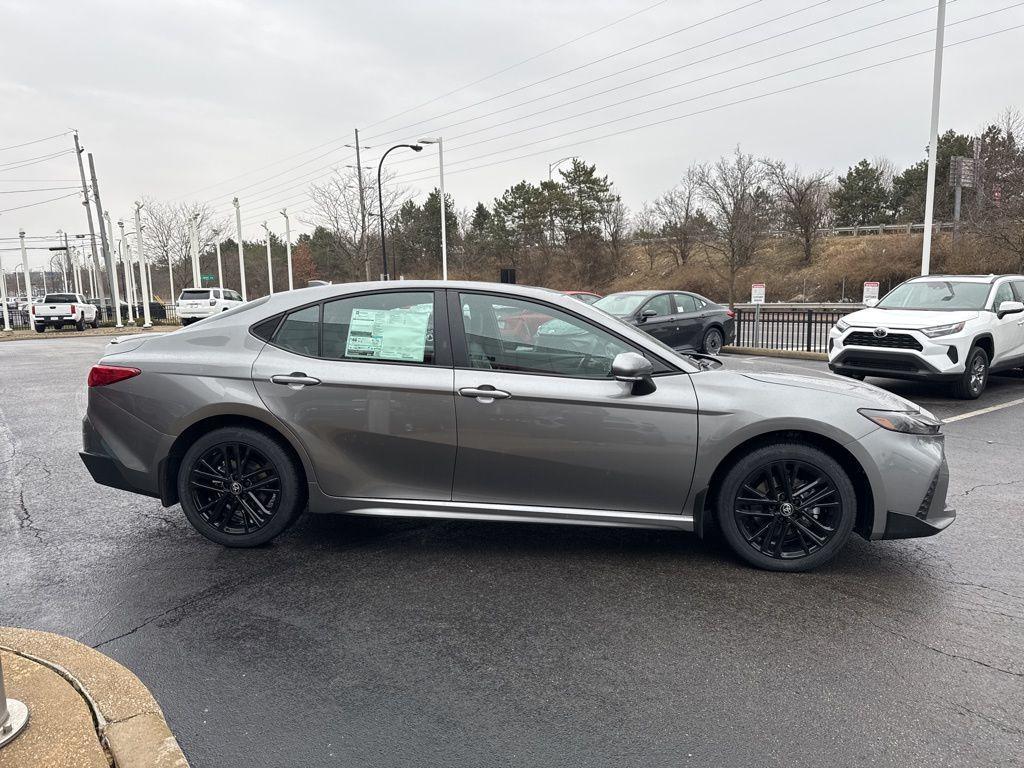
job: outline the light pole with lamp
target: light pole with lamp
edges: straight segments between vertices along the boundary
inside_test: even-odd
[[[385,223],[383,207],[382,182],[382,169],[384,161],[390,152],[396,149],[403,148],[408,148],[416,152],[422,151],[422,146],[418,144],[399,144],[391,147],[383,153],[378,165],[378,197],[381,239],[382,261],[383,270],[382,279],[389,280],[388,262],[386,253],[385,232]]]
[[[273,275],[272,270],[271,245],[271,234],[267,223],[265,220],[261,226],[265,230],[266,236],[266,249],[268,274],[269,294],[273,295],[274,291]]]
[[[438,148],[439,166],[439,182],[441,218],[441,239],[442,261],[442,280],[448,280],[447,257],[446,222],[446,201],[444,181],[443,152],[443,137],[435,137],[433,138],[423,138],[419,140],[419,144],[437,144]]]
[[[290,222],[286,209],[282,209],[280,214],[284,217],[285,223],[286,255],[288,276],[288,291],[294,291],[292,261],[292,255],[290,237]]]
[[[548,163],[548,169],[549,183],[553,181],[553,170],[557,169],[559,165],[567,161],[576,159],[576,156],[566,156],[552,163]],[[555,239],[554,224],[554,212],[550,211],[549,232],[550,240],[553,245]]]
[[[238,197],[234,197],[232,203],[235,209],[236,224],[238,241],[237,246],[239,264],[240,282],[241,293],[243,302],[247,302],[247,297],[244,262],[244,251],[242,231],[242,224],[240,210],[240,205]]]

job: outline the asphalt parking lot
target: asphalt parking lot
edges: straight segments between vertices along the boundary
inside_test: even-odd
[[[737,562],[722,545],[684,534],[577,527],[345,518],[304,519],[272,547],[246,551],[221,549],[195,534],[177,508],[93,484],[78,459],[86,375],[105,339],[45,339],[0,345],[1,623],[59,632],[98,648],[138,673],[159,701],[194,766],[885,766],[1021,766],[1024,738],[1024,402],[992,409],[1024,398],[1024,376],[996,377],[978,402],[949,401],[941,388],[875,380],[952,421],[945,428],[951,474],[950,501],[960,516],[951,529],[930,539],[868,543],[855,537],[834,564],[806,576],[757,572]],[[826,374],[824,363],[726,356],[728,366]]]

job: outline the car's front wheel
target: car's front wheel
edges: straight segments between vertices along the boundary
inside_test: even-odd
[[[985,350],[980,347],[974,347],[968,356],[963,375],[953,384],[953,394],[960,399],[977,399],[983,392],[987,384],[989,368],[989,357]]]
[[[856,499],[854,487],[847,473],[835,459],[817,448],[795,443],[776,443],[756,449],[739,459],[727,472],[717,494],[718,522],[725,538],[739,556],[756,567],[780,571],[806,571],[822,565],[832,559],[845,544],[852,530],[856,516]]]
[[[99,313],[97,312],[92,321],[90,326],[94,329],[97,329],[99,327],[100,323]]]
[[[721,330],[717,328],[711,328],[705,332],[702,344],[702,348],[705,354],[719,356],[724,343],[724,338]]]
[[[298,517],[305,505],[306,495],[300,469],[287,451],[278,441],[259,431],[244,427],[226,427],[209,432],[196,440],[183,457],[178,474],[177,486],[180,502],[188,520],[205,537],[228,547],[253,547],[267,543],[281,533]]]

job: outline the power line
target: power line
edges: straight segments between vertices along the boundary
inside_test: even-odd
[[[9,212],[19,210],[49,203],[75,196],[79,194],[77,191],[70,194],[28,204],[5,209],[0,209],[0,213]]]
[[[390,120],[416,110],[505,73],[577,42],[651,10],[663,4],[668,0],[660,0],[655,3],[588,32],[534,55],[513,64],[419,104],[391,115],[368,125],[367,128],[372,128]]]
[[[47,141],[65,136],[73,131],[65,131],[65,132],[51,136],[36,139],[18,144],[0,147],[0,152],[23,147]]]
[[[614,137],[731,107],[833,80],[933,53],[934,47],[924,50],[809,81],[740,99],[682,115],[667,118],[554,147],[548,147],[542,150],[466,168],[458,169],[450,172],[446,171],[446,175],[462,173],[524,159],[551,152],[571,149],[583,144]],[[1024,28],[1023,23],[945,45],[944,50],[1019,29]],[[433,178],[433,174],[411,179],[412,182]],[[536,144],[558,138],[557,136],[531,143]],[[528,146],[527,144],[507,151]]]
[[[73,153],[73,150],[66,150],[59,152],[25,161],[13,161],[10,163],[0,164],[0,173],[7,172],[49,161],[56,158]]]
[[[53,191],[71,189],[76,189],[78,187],[62,186],[60,187],[44,187],[31,189],[9,190],[0,190],[0,194],[10,194],[27,193],[43,191]]]
[[[708,92],[647,110],[564,133],[558,137],[611,124],[751,85],[891,45],[934,32],[931,28],[792,68],[770,75],[763,76],[747,82]],[[821,42],[807,45],[700,77],[695,79],[567,116],[493,137],[453,147],[452,152],[506,138],[591,114],[639,100],[680,87],[723,75],[777,58],[856,33],[852,31]],[[949,28],[1024,5],[1023,1],[1008,6],[954,22],[945,26]],[[489,156],[486,154],[449,163],[455,165]],[[515,121],[506,121],[491,127],[499,127]],[[509,150],[497,150],[494,154],[521,148],[517,147]],[[398,160],[396,164],[406,161]]]
[[[475,107],[536,86],[623,55],[671,37],[721,19],[757,4],[763,0],[754,0],[745,4],[700,21],[606,55],[563,71],[501,93],[412,124],[367,137],[367,140],[373,140],[396,133],[400,133],[428,122]],[[834,1],[832,0],[818,0],[809,6],[776,17],[766,22],[761,22],[755,27],[783,19],[798,13],[803,13],[813,8]],[[874,0],[876,4],[885,0]]]

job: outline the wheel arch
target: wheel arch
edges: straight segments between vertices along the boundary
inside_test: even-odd
[[[178,503],[177,480],[181,460],[191,444],[202,435],[216,429],[227,427],[245,427],[256,430],[278,441],[295,462],[303,482],[307,484],[315,479],[312,466],[307,455],[291,434],[266,420],[251,414],[228,413],[205,416],[193,422],[178,434],[159,467],[158,478],[161,503],[166,507]]]
[[[995,354],[994,339],[990,332],[978,334],[973,340],[967,353],[976,346],[981,347],[985,351],[988,356],[990,365],[991,365]]]
[[[818,448],[835,460],[847,473],[854,487],[857,503],[854,531],[865,538],[870,538],[875,523],[876,511],[875,492],[870,478],[860,460],[843,444],[823,434],[798,428],[772,430],[748,437],[731,448],[726,455],[719,460],[706,485],[695,497],[695,529],[702,538],[714,524],[714,512],[718,497],[718,490],[725,474],[743,456],[761,447],[782,442],[793,442]]]

